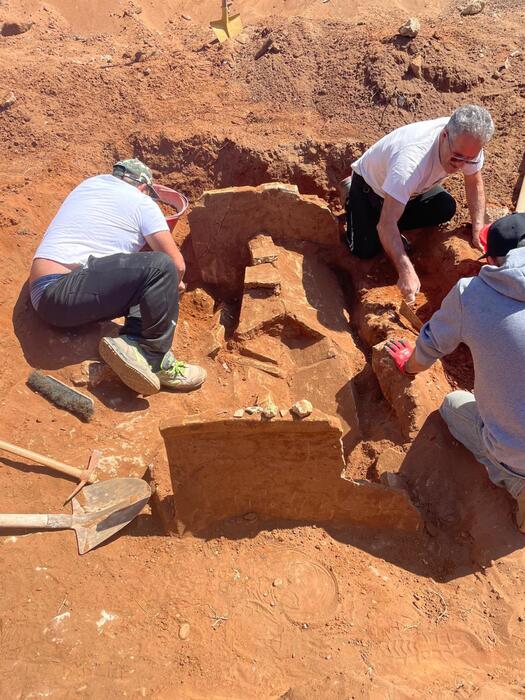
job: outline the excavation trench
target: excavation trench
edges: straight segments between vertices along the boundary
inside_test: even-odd
[[[302,195],[294,185],[268,183],[255,187],[246,186],[207,191],[196,202],[189,215],[185,249],[191,248],[199,286],[191,294],[208,308],[207,327],[197,342],[199,349],[227,370],[227,395],[219,410],[203,410],[191,416],[166,421],[160,426],[168,461],[155,464],[156,502],[167,531],[201,533],[228,519],[244,517],[265,521],[288,520],[345,526],[360,525],[374,529],[396,529],[414,532],[422,527],[423,518],[410,496],[421,502],[421,496],[413,492],[414,474],[404,468],[411,443],[451,386],[440,364],[411,383],[397,373],[381,348],[384,340],[411,330],[397,315],[396,291],[383,279],[383,288],[370,283],[383,268],[364,268],[352,262],[340,241],[339,223],[324,201],[313,195]],[[293,404],[305,398],[315,410],[303,419],[289,411]],[[354,299],[354,307],[348,311],[348,298]]]

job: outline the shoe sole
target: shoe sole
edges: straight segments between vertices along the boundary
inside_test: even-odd
[[[152,372],[150,377],[140,372],[124,357],[103,337],[99,343],[99,353],[102,358],[111,368],[124,384],[140,395],[147,396],[160,392],[160,381]]]
[[[182,393],[185,392],[189,392],[197,389],[201,387],[208,377],[206,371],[202,380],[199,384],[195,384],[190,386],[179,386],[175,385],[175,386],[164,384],[160,381],[161,389],[167,389],[173,391],[177,391]]]

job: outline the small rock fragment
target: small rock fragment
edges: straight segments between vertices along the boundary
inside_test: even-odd
[[[5,22],[1,24],[0,34],[3,36],[13,36],[22,34],[28,31],[33,26],[34,22],[29,21],[27,22]]]
[[[284,584],[283,583],[282,579],[276,578],[273,582],[272,586],[273,585],[275,587],[280,587]]]
[[[181,14],[181,18],[187,21],[191,21],[192,17],[189,15],[185,14]]]
[[[281,417],[284,417],[288,412],[288,410],[286,409],[280,409],[279,414],[280,412]]]
[[[264,418],[271,419],[277,416],[278,410],[277,406],[273,403],[269,403],[263,407],[262,414]]]
[[[415,38],[420,30],[420,22],[418,18],[412,17],[407,20],[398,30],[398,34],[410,38]]]
[[[421,55],[417,55],[410,61],[409,65],[409,69],[415,78],[420,78],[422,74],[422,59]]]
[[[100,56],[100,60],[103,62],[111,63],[113,59],[111,55],[107,54],[105,54]]]
[[[484,9],[485,5],[485,0],[471,0],[460,8],[460,14],[463,16],[475,15],[479,13]]]
[[[259,59],[268,52],[271,51],[274,53],[278,53],[278,51],[274,45],[274,41],[272,37],[268,37],[265,41],[261,47],[254,56],[254,61]]]
[[[290,410],[294,414],[300,418],[306,417],[312,413],[313,407],[310,401],[305,399],[295,402]]]
[[[7,109],[11,106],[16,102],[16,98],[15,93],[11,92],[4,96],[5,97],[0,98],[0,111],[3,111]]]
[[[239,418],[243,417],[244,413],[244,409],[242,408],[240,408],[235,411],[233,415],[235,418]]]
[[[182,623],[179,629],[179,637],[181,640],[185,640],[189,637],[190,631],[190,625],[187,623]]]
[[[242,517],[247,521],[252,522],[256,521],[258,516],[257,515],[255,512],[248,512]]]
[[[263,408],[260,406],[250,406],[245,409],[248,414],[251,415],[263,412]]]

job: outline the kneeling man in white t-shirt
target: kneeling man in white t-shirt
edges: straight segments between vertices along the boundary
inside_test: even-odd
[[[43,320],[52,326],[68,328],[104,320],[127,317],[119,337],[102,337],[99,346],[100,354],[125,384],[138,393],[148,395],[158,392],[162,386],[182,391],[197,389],[206,379],[205,369],[175,359],[171,351],[178,313],[178,295],[184,288],[185,261],[173,239],[162,211],[156,202],[151,170],[137,158],[116,162],[112,174],[92,177],[82,182],[66,198],[47,230],[34,256],[29,280],[32,305]],[[140,252],[147,242],[152,252]]]
[[[366,151],[352,166],[352,176],[342,181],[341,188],[346,200],[347,226],[347,242],[352,253],[361,258],[371,258],[384,249],[394,264],[399,276],[398,285],[405,299],[412,302],[420,288],[420,281],[407,254],[407,243],[400,231],[435,226],[447,222],[455,215],[456,201],[440,184],[449,175],[459,171],[463,173],[467,203],[471,217],[473,245],[481,249],[479,233],[485,223],[485,196],[481,171],[484,160],[483,148],[493,135],[494,129],[492,118],[486,109],[472,104],[457,108],[452,116],[406,125],[388,134]]]

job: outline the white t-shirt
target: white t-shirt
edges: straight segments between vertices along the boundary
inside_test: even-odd
[[[146,236],[169,229],[166,220],[158,204],[135,187],[111,175],[99,175],[85,180],[72,191],[64,201],[48,228],[35,254],[34,258],[44,258],[65,264],[85,264],[90,255],[97,258],[119,253],[130,253],[137,252],[144,246]]]
[[[449,120],[449,116],[436,119],[413,123],[399,128],[388,134],[372,146],[356,161],[352,165],[352,170],[360,175],[373,190],[383,198],[388,195],[404,205],[412,198],[427,191],[444,180],[448,175],[441,166],[439,155],[439,136]],[[482,168],[485,156],[481,150],[478,163],[464,166],[461,171],[468,175],[473,174]]]

